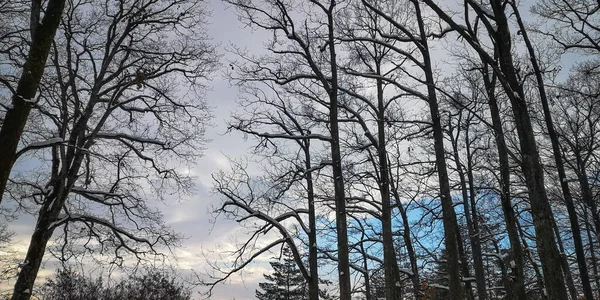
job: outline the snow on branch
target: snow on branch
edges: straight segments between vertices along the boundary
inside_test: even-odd
[[[15,159],[16,159],[28,151],[33,150],[35,150],[49,147],[58,144],[65,142],[62,138],[58,137],[54,137],[47,140],[32,143],[24,147],[16,153]]]

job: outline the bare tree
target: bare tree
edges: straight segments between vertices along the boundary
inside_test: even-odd
[[[545,21],[546,26],[536,31],[543,35],[551,38],[564,51],[571,51],[596,56],[600,50],[600,45],[598,41],[600,34],[600,29],[598,26],[598,11],[600,8],[597,1],[589,0],[578,0],[574,1],[562,0],[544,0],[538,2],[533,8],[533,12],[542,17]]]
[[[207,283],[211,288],[242,268],[259,256],[279,246],[289,248],[304,278],[308,284],[309,300],[319,299],[317,221],[317,198],[314,187],[317,176],[322,169],[330,165],[327,161],[315,163],[318,157],[313,154],[326,146],[322,145],[329,142],[328,133],[319,133],[326,130],[313,120],[317,112],[297,99],[297,96],[279,89],[277,85],[267,82],[260,85],[239,83],[246,99],[240,102],[243,111],[235,114],[229,128],[257,138],[257,144],[253,153],[257,160],[272,167],[262,169],[266,176],[256,178],[243,171],[244,167],[238,164],[230,171],[223,171],[215,176],[216,191],[223,196],[224,200],[214,211],[217,217],[221,215],[244,223],[249,230],[249,237],[235,253],[237,259],[223,274],[213,275],[213,282]],[[305,265],[303,252],[308,247],[308,266]],[[272,230],[276,231],[277,241],[269,234]],[[253,245],[264,243],[265,238],[269,243],[264,247]],[[223,267],[215,265],[217,271]]]
[[[290,1],[233,1],[227,1],[237,8],[240,16],[247,25],[273,32],[274,37],[267,46],[267,50],[275,56],[265,57],[261,60],[253,60],[243,71],[250,77],[246,80],[272,82],[282,86],[296,85],[296,93],[304,96],[307,101],[311,101],[327,110],[327,117],[334,190],[335,215],[338,251],[338,271],[340,294],[341,299],[350,299],[351,295],[346,214],[346,204],[342,166],[342,155],[340,149],[340,139],[338,115],[340,97],[338,73],[337,42],[335,34],[336,16],[341,8],[336,1],[321,2],[314,0],[300,4]]]
[[[12,299],[29,299],[48,242],[57,228],[62,227],[64,241],[102,255],[113,255],[115,263],[122,264],[126,254],[142,259],[147,255],[161,255],[161,247],[177,246],[179,238],[162,221],[160,212],[146,201],[151,199],[162,200],[173,192],[185,193],[191,190],[191,179],[180,163],[189,162],[201,155],[204,129],[210,114],[202,98],[203,80],[215,68],[216,58],[213,47],[204,40],[204,8],[201,4],[183,0],[112,2],[96,6],[93,1],[68,2],[52,54],[50,69],[42,83],[43,88],[36,100],[35,115],[43,122],[30,125],[27,140],[32,142],[17,152],[17,157],[38,153],[40,167],[28,176],[15,178],[12,196],[22,199],[31,199],[40,206],[34,232],[14,289]]]

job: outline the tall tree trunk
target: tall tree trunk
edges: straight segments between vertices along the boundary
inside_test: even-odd
[[[309,246],[309,256],[308,254],[310,278],[308,283],[309,291],[309,300],[319,300],[319,288],[318,265],[318,253],[317,242],[316,223],[315,200],[312,173],[313,172],[307,171],[312,169],[311,163],[310,144],[310,139],[305,139],[302,144],[302,146],[305,156],[305,168],[307,172],[305,177],[307,188],[308,213],[309,217],[309,230],[308,234]]]
[[[364,278],[365,290],[365,294],[366,300],[375,300],[373,296],[372,298],[371,291],[371,281],[369,275],[369,268],[368,259],[365,251],[364,244],[363,242],[359,243],[360,250],[363,255],[362,254],[362,259],[364,272],[363,274]],[[364,240],[366,236],[364,231],[361,231],[361,240]]]
[[[427,40],[427,34],[419,2],[416,0],[412,0],[415,7],[416,16],[419,28],[419,45],[423,59],[423,68],[426,78],[429,108],[432,121],[435,154],[440,188],[440,198],[442,207],[444,232],[446,249],[448,257],[449,287],[449,299],[454,300],[463,300],[463,289],[461,281],[460,258],[458,251],[458,225],[452,201],[445,156],[444,141],[439,112],[432,65]]]
[[[600,217],[597,205],[593,198],[592,190],[589,184],[586,165],[579,149],[574,149],[576,161],[579,171],[578,169],[576,173],[578,178],[579,184],[581,188],[583,201],[590,209],[592,215],[592,219],[594,224],[594,228],[596,232],[595,240],[600,242]]]
[[[539,66],[536,54],[520,15],[518,8],[513,3],[513,8],[520,30],[528,51],[530,59],[536,79],[540,98],[544,114],[544,118],[551,143],[556,166],[558,173],[562,191],[570,222],[577,260],[580,273],[580,279],[586,299],[593,299],[593,294],[591,288],[585,257],[578,218],[565,171],[557,134],[555,130],[550,110],[544,82],[541,70]],[[566,275],[571,274],[567,264],[564,271]],[[573,293],[572,288],[569,283],[573,280],[567,280],[573,299]],[[564,250],[562,255],[564,258]]]
[[[479,300],[483,300],[487,299],[487,294],[485,280],[485,275],[482,258],[482,254],[480,238],[479,221],[479,217],[477,211],[476,198],[473,170],[473,160],[472,158],[473,154],[471,150],[470,143],[469,128],[467,127],[465,134],[467,162],[467,175],[469,186],[469,196],[472,218],[471,216],[472,224],[472,230],[471,245],[473,253],[474,266]]]
[[[500,68],[506,81],[505,89],[510,100],[519,139],[521,151],[521,166],[528,189],[532,215],[537,239],[537,246],[545,281],[546,288],[549,298],[555,300],[568,300],[563,273],[561,269],[555,267],[556,262],[560,261],[561,257],[556,244],[553,231],[555,222],[545,189],[544,174],[541,164],[534,133],[529,114],[529,109],[523,88],[518,79],[512,56],[512,40],[507,19],[505,13],[505,2],[500,0],[490,0],[495,17],[497,29],[493,37],[496,43],[499,56]]]
[[[570,269],[570,265],[567,258],[563,244],[562,239],[560,236],[560,232],[558,227],[555,222],[554,230],[556,235],[557,241],[561,255],[561,265],[565,276],[565,280],[567,285],[568,291],[572,299],[577,299],[577,293],[571,270]]]
[[[511,250],[513,264],[509,264],[513,274],[514,280],[511,287],[506,287],[509,291],[509,299],[518,300],[527,300],[524,278],[524,258],[518,231],[516,216],[512,204],[510,193],[510,167],[508,149],[504,136],[504,130],[502,126],[502,121],[498,104],[495,92],[495,76],[490,77],[488,66],[485,63],[482,69],[484,83],[488,98],[488,102],[494,130],[494,135],[497,148],[500,168],[500,198]]]
[[[459,124],[456,129],[458,135],[454,137],[452,127],[450,131],[450,136],[456,168],[459,178],[462,196],[464,213],[467,225],[467,229],[469,238],[469,243],[471,246],[475,268],[476,278],[479,277],[483,278],[483,269],[479,269],[476,267],[482,267],[481,258],[481,253],[479,243],[479,235],[475,232],[473,222],[471,210],[471,206],[469,203],[469,191],[467,187],[467,179],[465,175],[463,167],[461,163],[458,147],[458,139],[460,135],[460,122],[463,122],[461,117],[459,120]],[[460,253],[461,251],[463,274],[464,277],[470,277],[468,271],[468,266],[466,254],[463,249],[458,248]],[[486,299],[485,284],[484,280],[482,287],[478,281],[477,284],[479,299]],[[473,298],[470,281],[466,281],[465,284],[465,290],[467,291],[469,300]],[[460,113],[462,118],[462,111]]]
[[[593,278],[595,285],[595,289],[600,289],[600,278],[598,268],[599,270],[598,265],[596,259],[594,241],[595,240],[592,236],[592,231],[593,231],[589,222],[588,221],[588,214],[587,209],[584,205],[584,224],[585,224],[588,241],[589,246],[590,250],[590,257],[592,265],[593,271]]]
[[[467,254],[464,248],[464,244],[462,235],[460,231],[461,230],[457,230],[456,242],[458,247],[458,253],[460,260],[460,265],[461,273],[463,278],[467,278],[471,277],[470,275]],[[470,281],[464,281],[464,290],[466,294],[466,300],[474,300],[474,296],[472,288],[472,285]]]
[[[94,105],[90,103],[86,108],[84,114],[78,119],[71,132],[65,157],[65,160],[60,160],[59,155],[63,156],[65,153],[60,153],[54,147],[52,153],[52,177],[50,181],[52,185],[52,191],[44,200],[44,202],[39,211],[38,220],[36,224],[24,262],[24,266],[19,273],[15,285],[13,293],[12,300],[26,300],[30,299],[32,289],[42,261],[48,241],[52,236],[55,226],[51,225],[58,220],[61,211],[65,204],[78,176],[84,157],[91,144],[92,138],[86,139],[85,132],[86,125],[93,111]]]
[[[537,279],[537,284],[540,290],[542,299],[544,300],[548,299],[547,294],[543,292],[544,288],[544,280],[543,276],[540,271],[540,269],[534,257],[532,257],[532,252],[525,238],[525,235],[521,226],[517,219],[517,225],[522,242],[524,251],[526,253],[526,257],[528,258],[533,270],[534,270],[536,281]]]
[[[30,113],[37,90],[45,69],[46,63],[65,5],[65,0],[49,0],[42,21],[38,24],[40,12],[40,1],[32,0],[31,21],[32,43],[26,60],[15,92],[12,96],[12,107],[6,113],[0,132],[0,177],[0,203],[2,200],[14,161],[17,148],[22,134]]]
[[[382,79],[377,78],[377,96],[378,106],[377,117],[378,137],[377,152],[378,152],[380,184],[380,193],[382,205],[381,221],[382,225],[383,252],[384,266],[386,299],[393,300],[400,300],[401,294],[400,275],[394,245],[392,222],[392,211],[390,195],[390,188],[389,171],[386,144],[386,136],[385,109],[383,85]],[[377,74],[381,73],[379,62],[377,62],[376,70]]]
[[[555,263],[560,260],[560,254],[556,245],[552,228],[555,223],[544,185],[544,175],[535,139],[535,134],[531,123],[524,91],[519,81],[512,57],[512,39],[505,11],[508,2],[500,0],[490,0],[496,26],[490,33],[495,43],[495,49],[498,53],[499,67],[492,66],[497,74],[510,102],[519,139],[521,154],[521,167],[528,189],[532,215],[537,238],[538,250],[548,294],[550,298],[558,300],[567,300],[567,294],[562,269],[555,268]],[[464,27],[458,24],[441,8],[432,0],[421,0],[435,11],[437,15],[450,25],[476,50],[486,63],[491,64],[496,63],[476,41]]]
[[[331,151],[335,199],[336,225],[338,252],[338,271],[340,299],[351,299],[351,288],[349,268],[349,252],[347,228],[347,222],[346,201],[345,196],[339,136],[338,107],[338,79],[334,32],[333,10],[336,2],[332,0],[327,14],[328,22],[328,42],[330,58],[330,66],[331,74],[330,87],[328,91],[329,95],[329,119],[331,135]]]

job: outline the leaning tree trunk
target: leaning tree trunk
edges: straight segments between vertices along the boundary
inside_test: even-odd
[[[21,269],[18,275],[11,300],[29,300],[32,294],[33,286],[35,281],[44,256],[47,244],[53,234],[54,229],[53,222],[57,221],[59,214],[66,199],[68,188],[55,184],[53,191],[45,200],[43,205],[41,206],[40,211],[33,235],[32,235],[27,253]]]
[[[444,141],[436,93],[435,83],[429,50],[427,40],[427,34],[424,22],[424,17],[421,13],[419,1],[413,0],[419,29],[420,48],[424,63],[423,68],[425,75],[425,82],[427,83],[428,103],[432,122],[435,154],[440,190],[440,196],[442,208],[445,243],[448,257],[449,293],[449,299],[454,300],[464,300],[463,295],[463,289],[461,281],[460,257],[458,251],[458,246],[457,237],[459,233],[457,221],[452,201],[446,162],[444,146]]]
[[[541,70],[538,63],[536,54],[525,27],[520,16],[518,9],[514,8],[515,14],[523,38],[527,48],[537,83],[540,99],[542,105],[545,121],[552,147],[552,149],[564,199],[566,205],[572,232],[576,255],[584,294],[587,299],[593,299],[593,294],[590,283],[585,256],[578,217],[569,186],[562,157],[557,134],[555,130],[549,105]],[[572,297],[575,298],[573,288],[571,285],[572,280],[567,280]],[[567,263],[565,271],[565,275],[570,276],[570,271]]]
[[[529,114],[529,109],[523,88],[518,79],[512,56],[512,40],[507,19],[505,13],[505,6],[501,0],[490,0],[493,10],[497,27],[493,37],[496,44],[502,75],[506,81],[504,87],[510,100],[519,139],[521,154],[521,167],[528,190],[534,226],[537,238],[537,244],[548,297],[554,300],[564,300],[568,299],[562,268],[556,268],[556,263],[562,259],[558,250],[554,236],[553,230],[555,222],[545,188],[544,175]]]
[[[564,274],[567,287],[570,295],[572,299],[577,299],[577,292],[575,286],[574,280],[570,269],[570,265],[567,258],[558,226],[555,224],[554,230],[561,255],[561,263]]]
[[[41,1],[32,0],[31,22],[32,41],[27,58],[24,64],[21,76],[15,92],[12,96],[12,106],[6,113],[0,132],[0,177],[0,203],[1,203],[15,158],[17,148],[22,134],[30,113],[39,84],[44,72],[47,60],[65,5],[65,0],[49,0],[42,21],[38,24],[40,9],[39,5]]]
[[[541,298],[544,300],[548,299],[547,294],[543,292],[544,286],[544,279],[537,262],[533,255],[532,251],[529,247],[528,243],[527,243],[525,235],[521,226],[517,219],[517,225],[519,232],[520,237],[522,241],[524,252],[531,265],[534,272],[538,287],[541,293]]]

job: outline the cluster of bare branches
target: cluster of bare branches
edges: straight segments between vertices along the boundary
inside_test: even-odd
[[[158,206],[166,199],[174,200],[193,191],[193,179],[185,168],[201,156],[205,141],[204,132],[212,114],[204,99],[207,79],[216,66],[218,57],[206,34],[207,8],[203,2],[182,0],[83,1],[63,1],[63,11],[53,11],[53,0],[43,7],[41,1],[32,1],[32,7],[25,11],[13,10],[13,4],[2,4],[2,18],[11,18],[11,14],[30,12],[34,19],[36,6],[43,18],[38,27],[48,28],[43,21],[50,17],[58,18],[55,38],[49,36],[49,59],[33,57],[41,62],[44,73],[31,95],[23,95],[16,76],[12,76],[9,67],[14,66],[16,75],[23,64],[25,77],[30,57],[23,56],[21,47],[28,47],[34,52],[37,40],[48,34],[40,31],[22,32],[15,24],[2,39],[2,57],[8,75],[1,78],[6,87],[2,94],[12,95],[12,103],[3,102],[4,117],[2,132],[16,126],[9,118],[19,109],[31,110],[22,136],[17,138],[21,145],[2,167],[2,173],[17,163],[3,195],[6,201],[35,213],[37,220],[26,257],[22,260],[12,299],[29,299],[39,269],[49,241],[54,237],[59,241],[53,249],[54,255],[63,261],[86,257],[117,265],[129,264],[167,254],[180,243],[181,237],[165,224]],[[30,45],[19,43],[12,35],[33,41]]]

